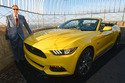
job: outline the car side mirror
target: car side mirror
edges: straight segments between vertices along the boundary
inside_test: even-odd
[[[103,31],[111,31],[112,29],[112,27],[110,26],[105,26],[103,29]]]

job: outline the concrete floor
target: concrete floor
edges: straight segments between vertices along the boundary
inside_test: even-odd
[[[29,68],[28,67],[28,70],[26,66],[21,64],[21,65],[13,63],[11,66],[12,67],[7,68],[1,73],[0,74],[0,83],[66,83],[70,82],[77,83],[125,83],[125,33],[125,28],[122,28],[122,37],[120,46],[116,49],[116,48],[110,50],[101,57],[95,61],[91,70],[84,78],[79,78],[71,76],[65,77],[44,77],[37,72]]]
[[[11,64],[10,65],[10,66],[4,69],[5,70],[1,72],[0,75],[0,83],[27,83],[25,79],[19,70],[14,62]]]

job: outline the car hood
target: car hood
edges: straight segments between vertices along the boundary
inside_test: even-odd
[[[95,32],[93,31],[82,31],[74,29],[75,30],[67,29],[48,29],[50,30],[45,30],[37,32],[32,35],[30,35],[30,36],[26,38],[24,42],[28,44],[33,46],[34,47],[40,48],[43,49],[47,49],[51,48],[55,49],[64,48],[69,45],[78,40],[79,39],[83,38]]]

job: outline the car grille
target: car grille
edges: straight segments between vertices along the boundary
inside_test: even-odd
[[[38,63],[34,61],[29,58],[33,63],[43,68],[44,68],[44,66],[40,64],[38,64]]]
[[[34,54],[43,58],[47,58],[45,54],[40,50],[29,45],[25,43],[25,46],[28,51]]]
[[[52,71],[57,72],[65,72],[67,70],[61,66],[50,66],[50,68],[48,68]]]

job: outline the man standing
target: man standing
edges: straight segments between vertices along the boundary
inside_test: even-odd
[[[14,5],[12,6],[13,14],[7,16],[6,19],[7,24],[6,33],[6,39],[9,39],[11,44],[12,50],[16,61],[18,62],[23,60],[24,58],[23,43],[24,39],[23,24],[25,26],[29,34],[32,34],[32,32],[30,28],[29,27],[28,23],[26,21],[25,17],[17,13],[19,13],[19,7],[16,5]]]

